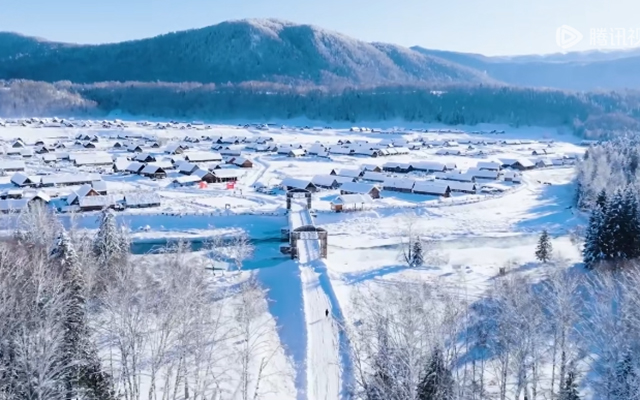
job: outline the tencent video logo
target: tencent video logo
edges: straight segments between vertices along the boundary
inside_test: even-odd
[[[557,29],[556,34],[556,42],[559,47],[563,49],[567,49],[572,47],[579,43],[583,39],[583,35],[579,31],[574,28],[567,25],[563,25]]]

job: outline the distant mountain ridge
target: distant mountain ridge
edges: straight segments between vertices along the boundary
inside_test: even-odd
[[[636,72],[640,67],[640,49],[605,52],[581,52],[562,54],[520,56],[508,57],[489,57],[477,54],[465,53],[426,49],[415,45],[411,49],[423,54],[448,60],[457,64],[475,69],[498,81],[513,85],[535,87],[544,87],[575,90],[583,90],[640,89],[640,77]]]
[[[300,25],[278,20],[243,20],[225,22],[209,27],[160,35],[154,38],[102,45],[70,45],[36,40],[13,34],[0,34],[0,79],[29,79],[49,82],[67,80],[79,83],[90,83],[103,81],[184,82],[217,83],[256,81],[291,83],[307,82],[322,85],[371,85],[405,83],[493,83],[491,79],[476,70],[396,45],[367,43],[309,25]]]
[[[635,73],[640,67],[640,49],[633,50],[502,57],[489,57],[477,54],[425,49],[417,46],[410,48],[384,43],[369,43],[314,26],[273,19],[251,19],[225,22],[204,28],[170,33],[146,39],[99,45],[83,45],[52,42],[12,33],[0,33],[0,79],[24,79],[49,82],[70,81],[77,83],[90,83],[114,81],[165,82],[189,82],[221,84],[254,81],[299,85],[370,87],[384,85],[404,85],[497,84],[579,90],[640,88],[640,74]]]

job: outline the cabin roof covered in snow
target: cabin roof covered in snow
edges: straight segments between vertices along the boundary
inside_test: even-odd
[[[7,170],[11,169],[16,170],[25,169],[25,162],[21,160],[0,160],[0,170]]]
[[[179,172],[186,173],[190,173],[196,169],[199,168],[197,164],[188,162],[187,161],[183,161],[178,163],[177,164],[177,165]]]
[[[240,156],[236,157],[234,157],[233,162],[233,164],[237,165],[241,165],[247,162],[251,162],[252,161],[248,158]]]
[[[302,149],[294,149],[296,148],[292,149],[287,153],[293,154],[295,156],[303,156],[306,154],[306,150]]]
[[[432,194],[444,195],[449,187],[448,183],[442,184],[436,183],[436,181],[416,181],[413,188],[413,192],[420,192]]]
[[[204,169],[197,169],[190,175],[200,179],[201,179],[208,175],[212,175],[213,174],[209,171]]]
[[[499,175],[498,171],[478,170],[480,169],[474,168],[469,168],[467,172],[467,174],[477,178],[490,179],[497,179]]]
[[[218,178],[237,178],[241,176],[242,172],[236,169],[228,168],[224,168],[220,169],[216,169],[212,171],[212,174]]]
[[[88,153],[76,154],[74,161],[75,165],[104,165],[113,163],[113,160],[110,154],[102,152],[97,152],[93,153]]]
[[[306,189],[309,185],[316,186],[309,180],[300,179],[288,177],[284,179],[283,179],[281,183],[282,187],[290,187],[298,189]]]
[[[340,190],[348,192],[358,193],[363,194],[367,194],[373,189],[377,187],[376,185],[367,183],[353,182],[348,182],[341,185]]]
[[[82,198],[84,197],[93,190],[98,191],[89,184],[84,184],[77,189],[72,191],[67,197],[66,199],[67,203],[71,205],[73,203],[77,200]]]
[[[358,178],[360,175],[362,171],[359,169],[337,169],[339,170],[335,170],[336,175],[339,176],[354,178]]]
[[[370,204],[374,202],[370,195],[366,194],[361,194],[358,193],[354,194],[346,194],[337,196],[331,203],[337,205],[351,205]]]
[[[173,153],[180,149],[184,149],[183,148],[181,143],[174,142],[172,143],[168,143],[165,148],[164,151],[167,153]]]
[[[333,186],[335,182],[336,183],[337,183],[337,179],[336,181],[337,176],[331,175],[315,175],[311,180],[311,182],[318,186],[327,186],[325,187]]]
[[[101,195],[97,196],[87,196],[79,198],[79,207],[108,207],[115,204],[115,200],[114,196],[110,195]]]
[[[517,162],[524,167],[532,167],[535,165],[530,159],[526,158],[519,158],[515,161]]]
[[[173,164],[168,160],[158,160],[160,161],[150,162],[149,165],[151,165],[156,166],[165,169],[169,169],[173,168]]]
[[[131,161],[126,157],[117,157],[115,161],[114,162],[116,169],[121,171],[126,169],[131,163]]]
[[[132,161],[134,162],[129,162],[129,164],[126,168],[126,171],[134,173],[138,173],[139,172],[144,168],[145,164],[141,163],[137,161]]]
[[[448,186],[451,190],[456,191],[474,191],[476,187],[475,183],[471,182],[467,182],[452,180],[437,180],[432,183],[439,185]]]
[[[479,161],[477,164],[476,168],[481,169],[495,170],[499,170],[501,166],[500,162],[494,161]]]
[[[380,169],[380,167],[378,165],[374,164],[364,164],[361,166],[361,170],[364,171],[369,171],[373,172],[376,169]]]
[[[402,189],[407,190],[411,190],[416,182],[413,179],[397,177],[389,177],[383,182],[383,187],[388,188]]]
[[[42,176],[42,184],[46,185],[59,184],[69,184],[90,182],[102,180],[100,174],[87,174],[78,173],[74,174],[64,174],[50,175]]]
[[[155,174],[159,172],[164,172],[164,171],[160,166],[156,165],[148,164],[139,172],[142,174]]]
[[[10,181],[15,184],[18,185],[22,185],[26,183],[24,182],[31,181],[31,178],[27,175],[23,173],[19,172],[17,172],[11,177]]]
[[[196,183],[201,181],[201,177],[196,174],[198,172],[203,170],[196,170],[193,175],[186,175],[175,178],[173,181],[179,184],[181,184]]]
[[[184,158],[189,161],[196,162],[218,161],[222,161],[222,156],[220,153],[210,152],[189,152],[184,154]]]
[[[160,198],[158,194],[154,192],[137,192],[135,193],[129,192],[124,195],[124,200],[127,206],[140,206],[160,204]]]
[[[322,153],[326,152],[326,149],[324,145],[320,143],[315,143],[310,147],[309,152],[309,153],[314,154]]]
[[[92,181],[92,186],[97,192],[107,191],[107,182],[105,181],[95,181],[93,183]]]
[[[412,162],[412,167],[415,169],[429,171],[442,171],[446,168],[445,164],[439,162],[429,161],[414,161],[416,162]]]
[[[363,180],[367,180],[379,182],[383,182],[387,177],[384,173],[371,171],[366,171],[362,177]]]

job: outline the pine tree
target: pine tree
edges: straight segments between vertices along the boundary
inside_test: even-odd
[[[608,203],[606,195],[603,190],[598,197],[597,204],[591,213],[588,226],[585,237],[585,243],[583,251],[583,257],[585,265],[592,267],[599,262],[605,259],[607,251],[607,243],[605,242],[604,225],[605,217],[608,211]]]
[[[128,253],[128,242],[117,226],[114,213],[111,210],[107,209],[102,212],[100,226],[94,242],[94,252],[101,262],[105,264],[111,262],[112,259],[120,257],[124,254]]]
[[[624,198],[622,191],[617,190],[606,205],[605,210],[601,234],[601,239],[604,250],[604,259],[608,261],[614,261],[625,257],[626,251],[626,247],[625,240],[622,236],[623,229],[625,225],[625,215],[626,215]]]
[[[541,262],[546,263],[550,260],[552,253],[552,247],[548,233],[545,229],[543,231],[539,239],[537,247],[535,253],[536,258]]]
[[[575,373],[572,369],[568,373],[564,383],[560,391],[559,400],[580,400],[580,398]]]
[[[622,194],[621,223],[622,224],[619,231],[621,247],[621,258],[631,260],[640,257],[640,220],[638,210],[638,204],[636,192],[631,186],[627,186]]]
[[[420,267],[424,265],[424,256],[422,244],[422,243],[419,237],[414,241],[412,249],[412,257],[411,267],[415,268]]]
[[[596,202],[596,206],[592,212],[585,240],[585,247],[583,252],[585,264],[592,266],[600,261],[613,261],[635,259],[640,257],[640,214],[638,210],[638,201],[635,191],[632,187],[628,187],[623,190],[618,190],[608,200],[604,191],[599,194]]]
[[[616,368],[615,380],[613,388],[613,398],[617,400],[630,399],[634,397],[637,392],[637,380],[638,378],[633,363],[630,351],[627,351],[624,357],[618,364]]]
[[[57,263],[61,271],[64,286],[63,291],[66,298],[65,309],[62,316],[64,320],[64,329],[63,348],[60,362],[69,369],[64,378],[64,385],[67,400],[77,398],[81,393],[86,397],[98,400],[108,400],[113,398],[111,387],[110,377],[102,371],[94,342],[92,342],[86,314],[86,301],[84,296],[85,284],[79,260],[68,234],[63,230],[60,234],[56,245],[51,253],[52,260]]]
[[[446,366],[442,352],[437,348],[434,350],[422,380],[418,386],[417,391],[417,400],[449,400],[453,399],[453,385],[454,383],[451,372]]]
[[[126,235],[117,226],[114,213],[111,210],[107,209],[102,212],[99,230],[94,240],[93,247],[93,252],[97,259],[100,270],[100,276],[101,280],[98,289],[103,289],[109,282],[113,281],[126,259],[129,253],[129,242]]]
[[[596,203],[595,206],[600,208],[602,210],[604,209],[608,201],[607,195],[605,190],[604,189],[599,192],[599,193],[596,199]]]

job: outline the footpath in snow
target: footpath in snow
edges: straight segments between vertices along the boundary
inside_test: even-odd
[[[300,240],[298,246],[307,334],[307,358],[306,362],[307,388],[307,400],[335,400],[348,398],[351,364],[347,335],[341,328],[344,324],[341,310],[327,274],[326,264],[320,257],[319,251],[320,247],[318,240]],[[326,317],[326,310],[330,312]]]

